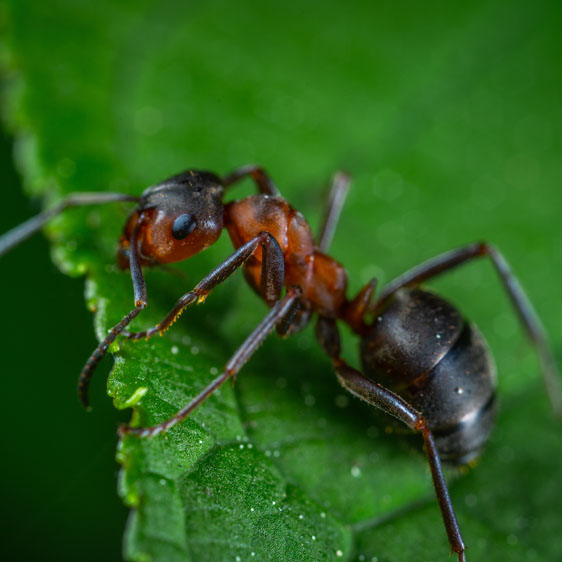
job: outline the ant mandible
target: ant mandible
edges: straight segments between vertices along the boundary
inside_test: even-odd
[[[477,327],[466,322],[455,307],[419,284],[474,259],[489,256],[540,359],[544,381],[554,414],[562,415],[562,394],[557,369],[543,328],[533,308],[501,253],[493,246],[483,241],[444,253],[404,273],[388,285],[373,303],[376,281],[372,280],[350,301],[347,296],[347,275],[341,263],[326,255],[350,184],[347,174],[336,173],[319,235],[316,241],[304,217],[280,196],[278,189],[261,166],[245,166],[222,178],[210,172],[189,170],[146,189],[141,197],[114,193],[86,193],[70,195],[57,206],[38,215],[0,237],[0,256],[38,230],[49,220],[69,207],[133,200],[138,205],[128,218],[118,249],[118,266],[130,269],[134,290],[134,308],[116,324],[88,359],[79,377],[78,391],[81,402],[88,407],[87,389],[94,369],[118,334],[135,341],[165,332],[189,304],[206,300],[206,295],[242,266],[246,280],[271,309],[228,361],[222,373],[170,419],[148,428],[123,426],[121,433],[149,437],[165,431],[185,418],[228,379],[236,375],[274,328],[283,337],[302,329],[316,313],[316,339],[331,361],[340,383],[353,394],[394,417],[422,435],[436,494],[450,544],[461,562],[465,560],[465,548],[441,466],[441,460],[456,465],[465,464],[479,455],[490,433],[496,412],[496,382],[494,365],[487,346]],[[161,322],[142,333],[125,330],[148,304],[142,267],[183,261],[217,242],[224,226],[227,230],[236,251],[181,298]],[[350,366],[342,357],[337,321],[345,322],[360,338],[363,372]],[[224,204],[225,190],[245,177],[253,178],[259,194]]]

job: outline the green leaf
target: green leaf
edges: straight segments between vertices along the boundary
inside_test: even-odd
[[[139,194],[144,187],[190,166],[224,172],[251,161],[266,165],[285,196],[317,225],[326,182],[333,171],[344,166],[356,179],[334,244],[333,255],[347,264],[353,292],[374,275],[383,282],[426,257],[480,238],[493,240],[510,259],[557,345],[562,335],[554,300],[561,271],[559,132],[560,126],[559,10],[544,2],[530,6],[500,0],[446,8],[436,3],[408,7],[334,3],[232,4],[219,1],[195,6],[177,2],[7,2],[8,45],[3,54],[10,84],[4,112],[18,139],[18,160],[28,192],[52,202],[68,192],[105,189]],[[385,420],[341,391],[309,331],[283,342],[272,336],[243,370],[234,388],[226,384],[189,419],[154,439],[127,438],[119,445],[120,495],[132,511],[125,536],[125,556],[132,560],[363,560],[446,559],[448,547],[423,456],[385,429]],[[434,284],[480,323],[498,359],[502,408],[494,436],[479,465],[466,476],[450,472],[452,497],[472,560],[556,560],[562,556],[559,463],[562,447],[560,428],[552,420],[540,386],[536,362],[489,264],[474,264]],[[118,341],[108,390],[117,408],[134,407],[134,422],[143,425],[166,420],[210,381],[267,310],[237,276],[217,289],[204,306],[191,307],[164,337],[137,343]],[[129,206],[121,205],[71,211],[47,227],[57,264],[72,275],[88,272],[87,295],[99,339],[133,306],[130,276],[114,267],[114,248]],[[180,275],[157,269],[147,272],[149,305],[133,326],[138,330],[156,324],[182,294],[232,251],[225,236],[216,246],[179,267]],[[346,354],[354,359],[357,341],[345,334]],[[249,184],[234,196],[251,193]]]

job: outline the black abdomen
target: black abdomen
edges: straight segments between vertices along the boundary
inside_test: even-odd
[[[466,323],[456,308],[439,296],[421,289],[401,289],[378,315],[370,331],[361,342],[361,354],[364,370],[372,378],[400,395],[425,416],[434,435],[442,461],[454,464],[463,464],[478,456],[491,431],[496,411],[496,378],[495,367],[486,343],[476,326]]]

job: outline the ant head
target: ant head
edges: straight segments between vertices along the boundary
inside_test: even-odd
[[[125,269],[129,264],[128,252],[131,234],[136,226],[139,225],[138,238],[140,258],[143,265],[172,263],[189,258],[211,245],[219,238],[223,225],[223,206],[222,199],[224,188],[219,178],[213,173],[193,170],[189,170],[148,188],[143,194],[139,205],[129,218],[120,241],[118,256],[119,265]]]

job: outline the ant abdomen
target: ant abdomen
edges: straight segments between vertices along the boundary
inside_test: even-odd
[[[486,342],[476,326],[465,322],[458,310],[448,302],[433,293],[416,288],[399,290],[376,316],[372,327],[362,341],[361,353],[364,369],[372,378],[400,395],[425,416],[433,433],[442,461],[452,464],[464,464],[478,456],[492,429],[496,410],[496,369]]]

